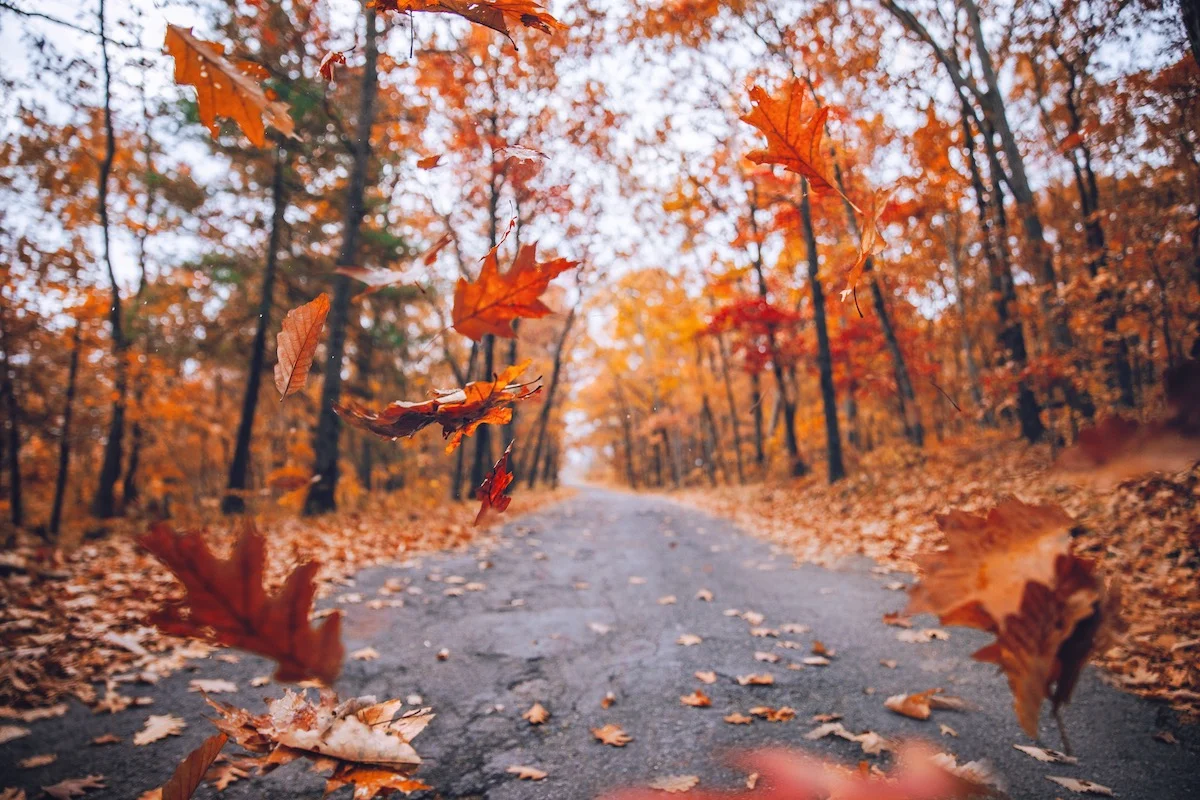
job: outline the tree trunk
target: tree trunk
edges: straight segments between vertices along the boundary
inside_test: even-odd
[[[624,441],[626,478],[631,488],[638,489],[638,475],[634,465],[634,456],[633,451],[634,445],[631,416],[618,378],[615,383],[618,408],[621,418],[622,430]]]
[[[503,426],[502,440],[506,443],[511,443],[516,437],[518,413],[519,404],[514,403],[512,406],[512,415],[509,422]],[[518,345],[518,340],[515,334],[519,328],[521,319],[517,318],[513,322],[514,337],[509,341],[508,354],[508,364],[511,365],[518,363],[519,350]]]
[[[10,520],[15,528],[23,525],[23,502],[20,463],[20,449],[21,441],[19,417],[20,411],[16,396],[10,362],[10,345],[7,340],[6,331],[0,329],[0,370],[0,392],[3,396],[6,421],[5,454],[8,462],[9,478]]]
[[[112,414],[96,491],[92,504],[92,515],[107,520],[117,514],[115,487],[120,476],[124,433],[128,382],[125,339],[123,334],[121,299],[111,257],[110,226],[108,208],[108,186],[115,155],[115,137],[111,105],[111,71],[105,22],[106,0],[100,0],[98,13],[103,67],[105,151],[99,167],[98,188],[98,207],[101,227],[103,256],[111,291],[110,319],[113,355],[115,360],[114,391]]]
[[[538,429],[534,447],[525,466],[527,474],[527,485],[531,490],[534,485],[552,410],[560,380],[565,344],[576,317],[576,308],[572,307],[564,322],[555,350],[551,375],[544,402],[540,411],[537,425]]]
[[[234,453],[227,481],[227,492],[222,501],[222,512],[226,514],[242,513],[245,509],[244,492],[247,487],[253,429],[266,357],[266,346],[268,331],[270,327],[280,242],[287,207],[285,174],[290,164],[290,151],[284,146],[275,148],[275,158],[272,185],[272,215],[258,313],[240,419],[236,435]]]
[[[826,431],[828,480],[831,484],[845,477],[835,387],[833,377],[832,358],[826,319],[825,298],[819,276],[819,262],[816,239],[812,221],[808,182],[802,178],[801,185],[801,217],[807,252],[808,275],[818,344],[818,364]]]
[[[305,501],[304,514],[308,516],[336,510],[340,424],[332,406],[340,398],[350,300],[350,278],[338,274],[333,279],[334,295],[328,320],[328,345],[318,424],[314,439],[315,462],[314,469],[316,481],[311,485]],[[365,36],[364,49],[366,60],[362,79],[352,167],[347,193],[342,241],[337,264],[356,265],[360,228],[365,212],[365,195],[371,151],[371,134],[375,112],[375,99],[378,88],[378,22],[376,5],[368,0],[364,0]]]
[[[477,487],[482,484],[485,476],[494,464],[491,431],[491,425],[481,425],[474,434],[475,444],[471,476],[471,487]],[[483,338],[482,346],[483,356],[482,372],[480,378],[484,380],[492,380],[495,374],[495,336],[487,333]]]
[[[978,366],[974,354],[968,324],[968,318],[962,267],[958,242],[947,224],[944,230],[948,257],[953,273],[955,284],[955,296],[956,306],[959,316],[960,345],[965,361],[970,393],[973,401],[977,409],[983,410],[983,399]],[[990,411],[984,411],[985,419],[990,419]]]
[[[738,481],[743,486],[746,482],[743,457],[743,446],[738,411],[732,384],[727,345],[722,334],[717,334],[718,352],[720,359],[720,366],[729,412],[729,416],[733,441]]]
[[[1200,0],[1180,0],[1180,8],[1182,21],[1188,38],[1193,57],[1200,65]]]
[[[763,399],[761,389],[761,379],[758,371],[751,372],[751,393],[753,428],[754,433],[755,461],[761,475],[765,462],[764,439],[764,423],[762,407]]]
[[[51,513],[48,530],[51,541],[56,542],[59,535],[69,469],[70,451],[70,431],[77,388],[78,365],[81,346],[81,322],[77,319],[73,335],[59,444],[58,465]]]

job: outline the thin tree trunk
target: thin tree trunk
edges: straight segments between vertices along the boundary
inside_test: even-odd
[[[818,364],[826,431],[828,480],[833,483],[845,477],[835,387],[833,379],[832,358],[826,319],[825,298],[819,276],[819,261],[816,239],[812,221],[808,181],[801,179],[801,217],[807,252],[808,275],[818,344]]]
[[[226,514],[243,513],[245,509],[244,492],[247,487],[253,429],[266,357],[266,342],[270,326],[279,249],[287,204],[285,174],[290,164],[290,151],[285,147],[276,146],[272,186],[272,215],[255,332],[233,456],[227,482],[227,491],[222,501],[222,512]]]
[[[111,70],[106,33],[106,0],[100,0],[98,13],[103,69],[105,151],[99,167],[98,188],[98,206],[102,237],[102,251],[111,290],[111,301],[109,313],[115,369],[112,414],[96,491],[92,504],[92,513],[98,518],[107,519],[117,515],[115,488],[120,476],[125,423],[128,382],[125,339],[123,334],[121,298],[111,258],[110,225],[108,207],[108,187],[115,155],[115,135],[112,115]]]
[[[48,532],[52,542],[57,541],[59,535],[69,470],[70,452],[70,431],[77,388],[78,365],[81,346],[81,322],[76,320],[72,341],[60,436],[58,462],[54,494]]]
[[[959,316],[960,345],[965,361],[970,393],[973,401],[977,409],[983,409],[983,399],[978,366],[974,355],[969,331],[965,288],[959,246],[947,224],[944,228],[948,259],[952,268],[955,285],[956,306]],[[985,418],[990,419],[990,410],[985,412]]]
[[[0,364],[0,392],[3,396],[6,420],[5,454],[8,462],[9,478],[10,520],[15,528],[23,525],[23,502],[20,463],[20,450],[21,440],[19,416],[20,410],[15,391],[10,361],[10,347],[5,330],[0,327],[0,356],[3,360]]]
[[[1180,8],[1182,21],[1188,38],[1193,57],[1200,66],[1200,0],[1180,0]]]
[[[314,439],[315,462],[314,469],[316,481],[311,485],[305,501],[304,514],[308,516],[336,510],[340,424],[333,407],[340,397],[350,300],[350,279],[344,275],[334,275],[334,295],[328,320],[328,345],[318,424]],[[365,212],[365,195],[371,151],[371,134],[375,113],[375,100],[378,89],[378,44],[379,30],[376,5],[369,0],[364,0],[365,36],[364,49],[366,60],[362,79],[355,141],[353,145],[353,163],[347,192],[342,241],[337,264],[356,265],[360,228]]]
[[[765,462],[764,439],[764,421],[762,407],[761,379],[758,371],[751,372],[751,395],[755,453],[755,461],[761,475]]]
[[[527,474],[527,487],[533,488],[554,402],[559,385],[566,341],[575,319],[577,309],[573,307],[566,318],[555,349],[552,371],[544,402],[540,411],[537,426],[538,430],[534,447],[525,466]]]
[[[746,480],[743,457],[743,446],[738,411],[732,384],[727,345],[722,334],[718,334],[717,338],[721,372],[729,411],[729,416],[733,440],[738,481],[740,485],[744,485]]]
[[[502,427],[503,432],[502,437],[505,446],[516,438],[518,411],[519,404],[512,404],[512,415],[509,422]],[[508,365],[515,365],[518,361],[519,351],[518,340],[515,334],[519,328],[520,322],[520,318],[513,320],[514,337],[509,341],[508,354]]]
[[[618,408],[621,418],[622,431],[624,440],[626,479],[632,489],[638,489],[638,475],[634,465],[632,422],[629,411],[619,379],[615,383]]]

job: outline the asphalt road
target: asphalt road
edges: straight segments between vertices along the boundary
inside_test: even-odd
[[[1031,743],[1017,727],[1004,677],[968,657],[987,637],[952,628],[950,640],[920,644],[897,641],[900,629],[882,624],[881,615],[904,606],[904,594],[887,588],[898,576],[875,574],[866,560],[833,571],[792,564],[791,559],[720,521],[662,499],[585,489],[564,504],[512,521],[495,547],[362,572],[346,591],[370,600],[389,578],[407,581],[422,593],[404,593],[405,607],[377,609],[345,602],[347,650],[371,646],[381,655],[374,661],[349,660],[336,688],[342,695],[421,696],[439,715],[414,744],[427,761],[417,775],[437,789],[426,798],[580,800],[666,775],[695,774],[705,787],[737,786],[744,775],[721,764],[728,752],[767,745],[801,746],[852,763],[864,758],[857,744],[835,738],[804,742],[813,714],[841,713],[846,728],[894,737],[923,736],[964,760],[987,758],[1006,780],[1013,798],[1072,797],[1045,775],[1080,777],[1111,787],[1119,797],[1168,799],[1200,797],[1200,737],[1194,727],[1179,726],[1169,710],[1109,688],[1090,668],[1065,715],[1079,765],[1043,764],[1011,747]],[[182,757],[212,732],[201,697],[186,690],[191,678],[227,678],[240,690],[220,697],[260,712],[262,698],[279,694],[279,686],[252,688],[249,680],[270,670],[259,658],[243,655],[235,665],[211,658],[152,686],[124,686],[125,693],[154,697],[153,705],[100,716],[77,704],[65,717],[32,723],[33,734],[0,746],[0,786],[23,786],[34,799],[40,786],[97,772],[106,776],[108,789],[87,793],[87,799],[131,798],[164,782]],[[196,797],[266,800],[321,797],[322,780],[298,761],[267,776],[238,781],[222,793],[203,786]],[[976,708],[966,712],[937,711],[930,722],[903,718],[883,708],[886,696],[936,687],[966,699]],[[185,733],[138,748],[129,743],[148,715],[170,712],[189,721]],[[722,716],[761,705],[794,707],[795,720],[728,725]],[[634,740],[623,748],[603,746],[589,732],[608,722],[620,724]],[[810,656],[814,639],[835,652],[830,664],[789,671],[787,664]],[[779,638],[751,636],[751,624],[725,610],[758,611]],[[551,773],[543,782],[522,781],[504,771],[512,765],[532,765]],[[51,751],[59,756],[51,766],[18,770],[16,760]],[[714,700],[711,708],[685,707],[678,698],[700,687]],[[553,716],[535,728],[519,716],[537,701]],[[735,676],[772,672],[773,686],[739,686]],[[1056,728],[1046,713],[1041,736],[1048,747],[1059,747]],[[447,597],[458,576],[487,587]],[[89,746],[91,738],[110,732],[122,737],[123,745]],[[696,670],[714,670],[719,680],[707,687],[692,676]],[[774,651],[779,663],[756,662],[754,651]],[[695,647],[675,643],[685,633],[703,638]],[[939,721],[952,726],[958,737],[939,736]],[[1168,745],[1153,737],[1165,730],[1180,741]],[[784,633],[785,624],[809,626],[808,633]],[[617,698],[608,710],[600,706],[607,691]],[[701,589],[712,591],[712,602],[695,599]],[[658,604],[665,595],[676,595],[675,604]]]

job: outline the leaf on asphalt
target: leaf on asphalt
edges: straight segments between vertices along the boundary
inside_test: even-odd
[[[950,726],[944,723],[939,723],[939,730],[942,736],[958,737],[957,731]]]
[[[223,679],[194,679],[189,681],[188,692],[221,693],[234,693],[238,691],[237,685],[230,681]]]
[[[0,744],[2,744],[26,736],[30,734],[30,729],[18,726],[8,725],[2,725],[0,728]]]
[[[736,677],[737,683],[741,686],[768,686],[774,684],[774,676],[768,673],[755,674],[741,675]]]
[[[368,646],[352,652],[350,653],[350,657],[355,660],[366,661],[370,661],[377,660],[380,656],[377,650]]]
[[[435,715],[427,708],[414,709],[397,717],[404,702],[397,700],[379,702],[373,697],[352,698],[342,702],[332,690],[322,690],[318,703],[312,703],[305,694],[288,690],[282,698],[267,701],[267,714],[254,715],[243,709],[208,698],[206,702],[220,714],[212,722],[240,746],[262,757],[262,762],[273,768],[303,757],[313,761],[315,770],[333,769],[326,783],[326,794],[348,785],[354,785],[354,798],[370,800],[378,794],[399,791],[406,793],[428,788],[424,783],[409,776],[422,762],[410,742],[426,728]]]
[[[309,622],[319,564],[310,561],[293,570],[278,593],[269,597],[263,584],[266,558],[264,539],[248,521],[239,536],[229,560],[217,559],[199,530],[178,535],[165,523],[156,523],[138,542],[171,569],[187,590],[186,603],[168,603],[154,619],[159,628],[168,634],[200,637],[224,645],[236,647],[273,659],[279,664],[274,678],[285,683],[313,679],[331,683],[341,671],[344,649],[340,640],[340,612],[334,612],[314,629]]]
[[[67,779],[51,786],[43,786],[42,791],[48,796],[57,800],[67,800],[84,795],[91,790],[106,788],[104,775],[90,775],[83,778]]]
[[[689,792],[693,788],[699,784],[699,777],[692,775],[673,775],[659,778],[652,781],[648,784],[649,788],[659,791],[673,794]]]
[[[692,693],[680,697],[680,702],[684,705],[693,707],[704,708],[712,706],[711,698],[706,695],[702,690],[696,688]]]
[[[802,659],[802,661],[805,665],[812,666],[827,666],[832,663],[829,659],[823,656],[809,656]]]
[[[197,110],[200,121],[215,138],[219,134],[218,116],[233,120],[256,147],[264,147],[266,143],[264,121],[286,136],[295,138],[294,125],[288,106],[271,98],[255,79],[253,73],[262,70],[261,66],[247,63],[236,64],[226,57],[223,45],[195,38],[190,29],[168,24],[164,44],[165,49],[175,62],[174,76],[176,84],[194,86],[197,92]]]
[[[950,639],[950,634],[944,630],[931,628],[915,630],[906,629],[898,632],[896,637],[898,641],[909,643],[929,643],[935,640],[939,640],[944,641]]]
[[[189,800],[203,779],[208,769],[221,751],[228,739],[225,734],[220,733],[208,738],[179,764],[172,776],[162,788],[162,800]]]
[[[497,257],[498,243],[484,258],[480,274],[474,282],[461,277],[457,282],[453,300],[452,317],[454,329],[473,340],[480,341],[488,334],[508,339],[515,337],[513,321],[518,318],[540,318],[553,313],[539,298],[548,289],[550,281],[564,272],[577,266],[579,262],[558,258],[538,263],[536,256],[537,244],[520,245],[512,266],[501,274]]]
[[[1055,577],[1050,586],[1031,581],[1025,587],[1018,613],[1007,615],[994,643],[979,650],[973,656],[976,660],[997,664],[1006,675],[1014,697],[1014,707],[1023,730],[1035,738],[1042,700],[1050,699],[1054,710],[1068,702],[1084,665],[1093,650],[1108,643],[1111,636],[1123,626],[1118,614],[1119,594],[1103,584],[1095,575],[1091,563],[1074,556],[1062,556],[1057,561]]]
[[[1019,610],[1023,590],[1027,582],[1036,581],[1049,585],[1053,583],[1056,559],[1068,552],[1073,519],[1057,505],[1031,505],[1011,497],[1003,499],[983,517],[956,510],[936,518],[946,540],[947,550],[918,557],[923,579],[911,591],[906,615],[927,612],[937,614],[942,623],[996,630],[1001,620]]]
[[[504,425],[512,420],[512,404],[536,395],[542,387],[514,382],[532,362],[528,359],[518,364],[508,367],[489,381],[470,382],[460,390],[437,390],[432,399],[416,402],[395,401],[377,413],[356,405],[334,405],[334,410],[352,425],[389,439],[408,437],[435,423],[441,425],[444,439],[448,440],[446,454],[452,453],[465,437],[469,437],[483,424]]]
[[[690,634],[682,634],[677,638],[676,643],[681,646],[695,646],[700,644],[703,640],[700,636],[688,633]]]
[[[90,740],[90,744],[96,746],[111,744],[116,744],[122,741],[120,737],[112,733],[106,733],[95,737]]]
[[[1078,759],[1055,750],[1026,745],[1014,744],[1014,748],[1044,763],[1059,763],[1074,764],[1078,763]]]
[[[516,775],[520,780],[528,780],[539,781],[544,779],[548,776],[547,772],[531,766],[518,766],[514,765],[507,768],[505,772]]]
[[[1114,796],[1114,791],[1110,788],[1088,780],[1069,777],[1050,776],[1046,776],[1047,779],[1057,784],[1074,792],[1084,794],[1090,794],[1106,796]]]
[[[755,651],[754,656],[755,660],[766,663],[776,663],[780,661],[780,656],[774,653],[761,651]]]
[[[626,734],[620,725],[610,723],[598,728],[593,728],[591,731],[594,737],[603,744],[618,747],[624,747],[628,742],[632,741],[632,737]]]
[[[855,734],[846,729],[842,723],[837,721],[825,723],[804,734],[804,739],[812,741],[821,739],[833,735],[860,745],[865,754],[875,755],[892,748],[888,741],[872,731],[868,731],[861,734]]]
[[[882,620],[885,624],[908,629],[912,628],[913,624],[910,618],[899,613],[895,612],[883,614]]]
[[[705,684],[712,684],[716,682],[717,678],[715,671],[707,670],[699,670],[694,673],[695,678]]]
[[[724,722],[731,724],[740,725],[751,724],[753,721],[753,717],[745,715],[739,712],[732,712],[723,718]]]
[[[700,601],[705,602],[712,602],[714,597],[713,593],[709,589],[703,588],[696,593],[695,598]]]
[[[57,754],[52,753],[42,754],[27,757],[22,759],[17,762],[18,766],[23,769],[34,769],[54,763],[57,759]]]
[[[764,719],[770,722],[786,722],[795,718],[796,712],[793,708],[786,706],[776,708],[764,706],[758,706],[750,709],[750,714]]]
[[[660,597],[657,602],[660,605],[672,605],[676,604],[677,600],[676,595],[665,595],[667,596]]]
[[[330,307],[328,294],[322,293],[312,301],[289,311],[285,317],[277,339],[277,361],[274,368],[274,378],[276,387],[283,399],[302,390],[306,384],[316,350]]]
[[[509,467],[513,443],[511,440],[503,454],[490,471],[486,474],[476,492],[476,496],[481,504],[473,524],[477,526],[491,510],[501,514],[509,507],[512,498],[507,493],[514,480],[514,476]]]
[[[898,714],[920,720],[927,720],[931,714],[931,706],[930,701],[932,696],[942,691],[939,687],[918,693],[893,695],[887,698],[884,704],[886,708]]]
[[[535,702],[533,706],[523,713],[521,717],[533,725],[539,725],[545,723],[550,717],[550,713],[540,702]]]
[[[142,729],[133,736],[133,743],[138,746],[144,746],[170,736],[180,736],[187,723],[181,718],[172,714],[152,715],[147,718]]]

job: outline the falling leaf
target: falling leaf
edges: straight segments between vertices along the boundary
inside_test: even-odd
[[[546,778],[548,773],[542,770],[529,766],[511,766],[506,769],[507,773],[516,775],[519,779],[526,780],[540,781]]]
[[[144,746],[162,739],[168,736],[180,736],[187,723],[179,717],[172,714],[165,715],[152,715],[147,718],[142,729],[133,736],[133,743],[138,746]]]
[[[49,765],[57,760],[57,754],[50,753],[31,756],[18,761],[18,767],[25,769],[31,769]]]
[[[1083,779],[1079,779],[1068,777],[1046,776],[1047,779],[1074,792],[1085,794],[1091,794],[1107,796],[1114,796],[1113,790],[1108,787]]]
[[[673,775],[656,779],[648,784],[649,788],[659,791],[669,793],[683,793],[688,792],[693,788],[699,784],[699,777],[692,775]]]
[[[385,11],[446,13],[456,15],[500,33],[512,42],[509,25],[519,25],[536,29],[548,34],[564,26],[533,0],[377,0],[377,7]]]
[[[281,396],[281,400],[305,388],[314,356],[330,307],[328,294],[322,293],[312,301],[289,311],[277,336],[277,362],[274,369],[275,385]]]
[[[598,728],[593,728],[591,732],[596,739],[602,743],[616,747],[624,747],[628,742],[632,741],[632,737],[628,736],[619,725],[610,723]]]
[[[228,739],[225,734],[221,733],[208,738],[179,764],[172,776],[162,788],[162,800],[189,800],[203,779],[207,770],[219,754]]]
[[[278,593],[269,597],[263,584],[266,559],[264,539],[249,522],[245,525],[228,560],[219,560],[209,548],[201,532],[194,531],[178,535],[165,523],[156,523],[138,542],[168,566],[187,590],[186,603],[167,603],[154,619],[160,628],[171,635],[197,636],[274,659],[279,663],[274,678],[285,683],[314,678],[330,684],[340,673],[344,650],[340,640],[340,612],[335,612],[313,629],[308,621],[316,588],[314,580],[320,564],[307,562],[292,572]]]
[[[707,670],[701,670],[694,673],[695,678],[706,684],[712,684],[716,682],[717,678],[715,671]]]
[[[433,399],[413,403],[396,401],[379,412],[372,412],[357,406],[334,405],[334,410],[351,424],[385,438],[410,437],[427,426],[436,423],[442,425],[443,437],[448,440],[446,454],[453,452],[465,437],[472,435],[479,426],[485,424],[504,425],[512,420],[512,403],[534,396],[542,387],[513,383],[531,362],[527,360],[507,368],[492,380],[468,383],[463,389],[436,392]]]
[[[377,660],[381,655],[372,647],[365,647],[350,653],[350,657],[355,660],[366,661],[370,661]]]
[[[696,689],[691,694],[685,695],[680,697],[680,701],[683,705],[700,708],[710,707],[712,703],[711,699],[701,689]]]
[[[504,160],[512,159],[522,163],[546,160],[547,158],[546,154],[536,149],[519,145],[507,145],[496,151],[497,156]]]
[[[532,725],[539,725],[544,723],[550,718],[550,714],[546,708],[540,703],[535,702],[532,707],[522,714],[522,718],[526,720]]]
[[[322,58],[319,67],[319,74],[327,81],[333,82],[335,75],[335,71],[336,65],[342,65],[346,64],[345,52],[335,51],[328,51]]]
[[[700,636],[693,634],[682,634],[676,639],[676,644],[689,647],[699,645],[703,640]]]
[[[177,84],[194,86],[197,91],[197,108],[200,121],[216,137],[219,131],[217,117],[232,119],[255,146],[264,147],[266,143],[264,121],[285,135],[294,138],[294,123],[285,104],[271,99],[261,86],[249,75],[247,67],[239,68],[226,57],[222,45],[195,38],[190,29],[168,24],[164,46],[175,62],[175,80]]]
[[[359,281],[367,285],[367,289],[355,297],[355,303],[381,290],[412,279],[405,271],[387,268],[371,268],[343,265],[336,268],[334,272]],[[452,240],[451,234],[445,234],[416,259],[425,266],[430,266],[435,263],[440,253]]]
[[[473,523],[477,526],[489,511],[493,510],[497,513],[502,513],[508,508],[512,498],[506,493],[514,480],[514,476],[508,467],[514,442],[510,442],[501,457],[494,466],[485,476],[476,492],[476,497],[482,503]]]
[[[419,159],[416,163],[418,168],[426,170],[432,169],[438,166],[443,154],[437,154]]]
[[[822,140],[829,107],[814,108],[816,102],[808,99],[808,90],[800,80],[791,80],[775,97],[756,85],[750,89],[750,98],[753,105],[751,112],[740,119],[759,130],[767,138],[767,148],[749,152],[746,157],[754,163],[778,165],[809,180],[814,190],[820,191],[833,189],[825,175],[827,168]]]
[[[84,778],[68,779],[51,786],[43,786],[42,789],[45,794],[55,800],[69,800],[83,795],[92,790],[106,788],[105,779],[102,775],[90,775]]]
[[[753,722],[753,717],[744,715],[739,712],[733,712],[723,718],[726,723],[739,725],[750,724]]]
[[[891,198],[891,194],[876,193],[872,197],[867,209],[861,218],[861,238],[859,252],[855,262],[847,273],[847,287],[841,291],[841,300],[846,301],[854,292],[863,275],[868,260],[882,252],[886,245],[879,228],[880,220]]]
[[[456,285],[452,311],[453,328],[462,334],[478,342],[487,334],[512,339],[515,335],[511,322],[518,318],[541,318],[553,312],[539,298],[547,289],[550,281],[562,273],[577,266],[579,262],[558,258],[543,262],[536,262],[536,244],[521,245],[513,264],[506,273],[500,273],[495,247],[485,256],[480,274],[473,283],[461,277]]]
[[[233,693],[238,691],[237,685],[230,681],[223,679],[194,679],[189,682],[188,691],[193,692],[216,693]]]

